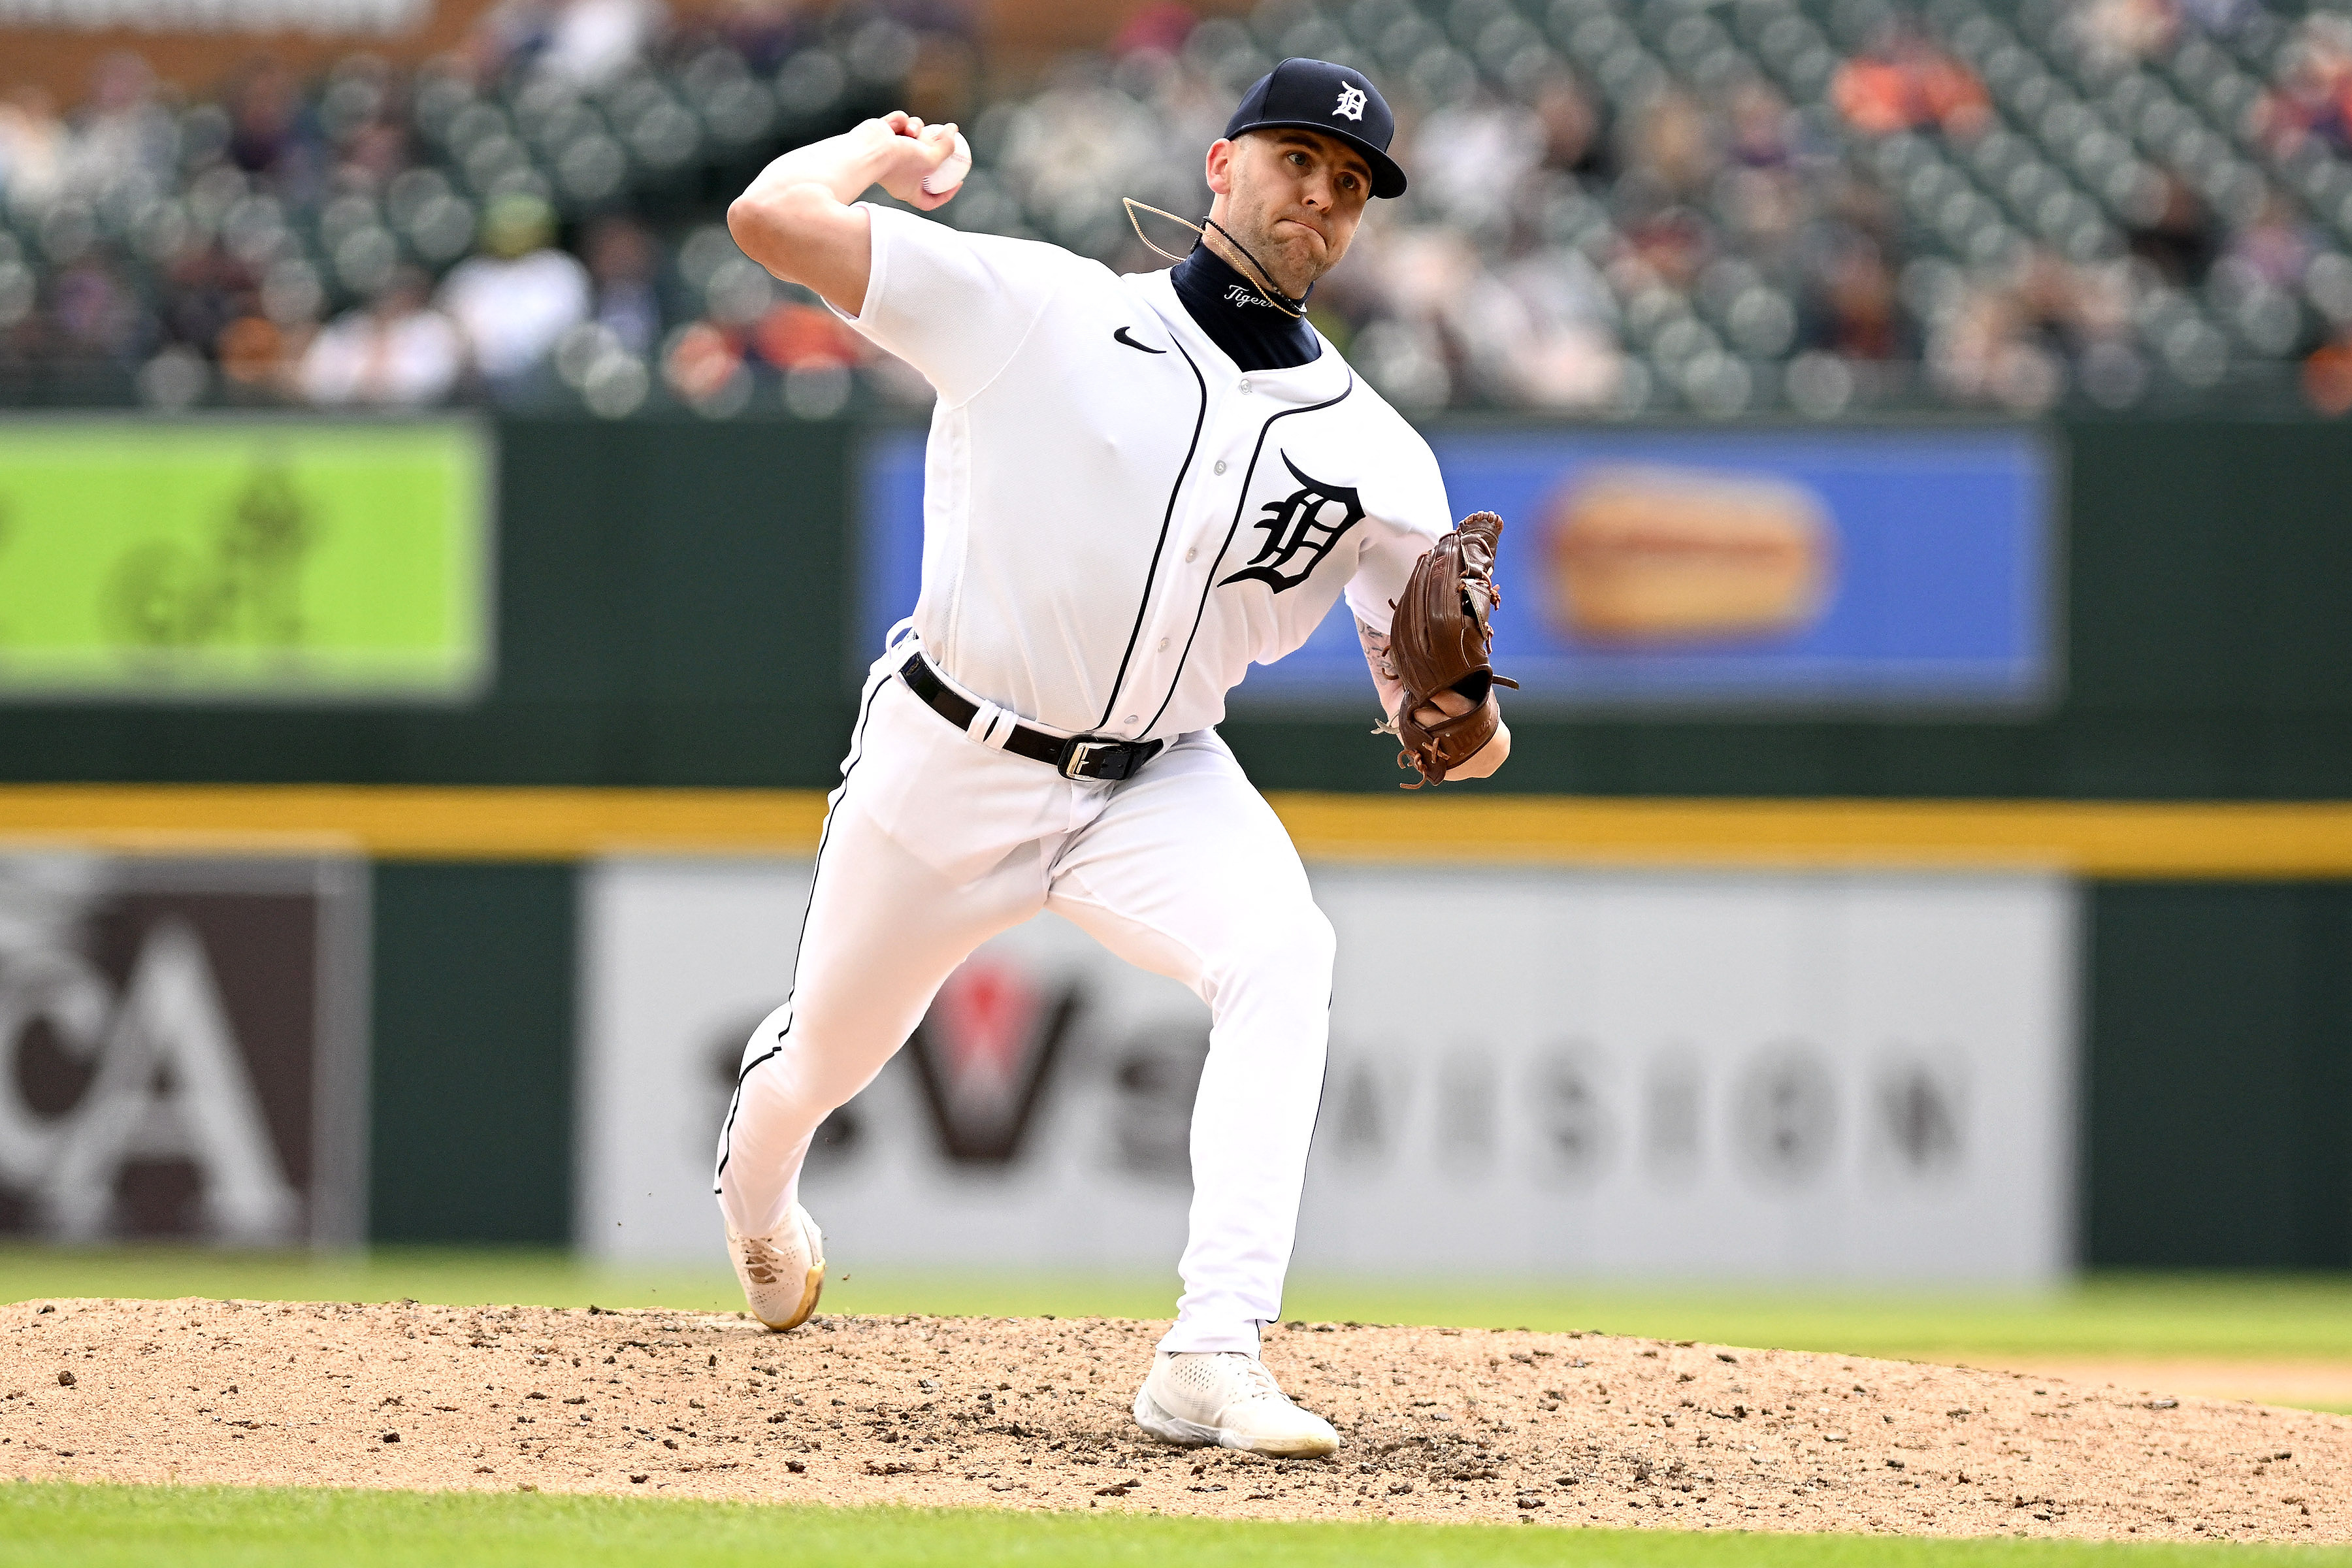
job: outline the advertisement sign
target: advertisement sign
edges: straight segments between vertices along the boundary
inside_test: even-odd
[[[2025,1283],[2063,1276],[2073,1262],[2074,892],[2063,879],[2031,876],[1511,872],[1318,867],[1311,874],[1340,939],[1330,1055],[1297,1245],[1298,1266],[1353,1273]],[[1207,1009],[1185,989],[1114,960],[1067,922],[1045,915],[986,945],[950,981],[908,1048],[819,1132],[803,1192],[840,1258],[879,1263],[1169,1269],[1182,1246],[1189,1186],[1187,1128],[1210,1034]],[[604,861],[584,884],[583,960],[587,1036],[581,1099],[580,1237],[594,1253],[619,1259],[717,1260],[724,1241],[709,1187],[715,1134],[751,1028],[782,998],[807,890],[806,864]],[[1478,1005],[1397,979],[1394,911],[1409,907],[1433,929],[1482,931]]]
[[[492,673],[490,458],[486,437],[472,426],[443,423],[338,425],[301,421],[32,420],[0,427],[0,698],[244,700],[462,700],[479,693]]]
[[[1547,706],[1721,703],[1821,707],[2030,706],[2053,696],[2061,676],[2053,622],[2055,553],[2051,459],[2040,436],[2023,430],[1668,431],[1570,428],[1431,436],[1455,510],[1496,511],[1507,521],[1496,574],[1505,592],[1494,620],[1496,668],[1522,683],[1515,702]],[[919,590],[922,437],[896,432],[871,447],[866,480],[864,663]],[[1340,605],[1297,653],[1252,671],[1231,700],[1236,710],[1357,710],[1370,689],[1351,617]]]
[[[357,1245],[364,1237],[367,969],[364,862],[337,859],[157,859],[14,853],[0,856],[0,1233],[55,1241],[167,1238],[244,1247]]]

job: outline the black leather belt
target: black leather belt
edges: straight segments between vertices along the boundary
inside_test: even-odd
[[[1067,779],[1118,781],[1131,777],[1165,747],[1164,741],[1133,742],[1088,736],[1058,737],[1019,722],[1007,715],[1005,721],[1012,727],[1002,749],[1052,766]],[[902,665],[899,674],[918,698],[960,729],[968,731],[980,709],[947,686],[919,651]]]

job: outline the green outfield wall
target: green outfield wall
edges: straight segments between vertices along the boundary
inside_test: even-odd
[[[0,783],[293,783],[823,788],[831,778],[850,722],[852,513],[860,430],[849,425],[510,421],[495,426],[495,669],[478,700],[437,704],[11,701],[0,708]],[[1759,719],[1719,716],[1517,720],[1509,789],[1591,795],[2301,801],[2352,798],[2352,435],[2327,424],[2080,422],[2053,431],[2063,460],[2063,691],[2044,710],[1998,718]],[[2083,1258],[2093,1265],[2352,1268],[2352,881],[2247,879],[2091,881],[2085,907]],[[562,1240],[572,1226],[571,1076],[576,1017],[575,870],[564,863],[381,863],[373,882],[373,1233],[384,1240]],[[1233,721],[1224,732],[1267,789],[1391,791],[1392,756],[1354,721]]]
[[[2088,905],[2089,963],[2084,981],[2084,1259],[2117,1267],[2352,1268],[2352,887],[2345,884],[2094,883]]]
[[[845,424],[504,422],[498,426],[497,672],[479,702],[441,707],[11,704],[0,711],[0,781],[164,781],[824,786],[846,735],[853,650],[848,554],[858,428]],[[1943,717],[1824,721],[1699,716],[1515,721],[1514,789],[1656,795],[2306,799],[2352,797],[2352,648],[2342,610],[2352,599],[2352,438],[2340,425],[2116,422],[2062,426],[2063,695],[2041,713],[1978,721]],[[1234,721],[1224,732],[1267,788],[1389,789],[1391,758],[1349,718],[1315,721]]]
[[[572,1055],[575,1024],[574,878],[570,867],[548,865],[392,863],[374,870],[370,1231],[385,1242],[563,1242],[572,1235]]]

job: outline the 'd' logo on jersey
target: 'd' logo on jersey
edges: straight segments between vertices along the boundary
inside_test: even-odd
[[[1265,532],[1259,551],[1242,569],[1220,582],[1220,586],[1245,581],[1265,581],[1276,595],[1304,583],[1340,538],[1365,517],[1357,489],[1329,485],[1306,475],[1284,452],[1283,462],[1302,487],[1286,497],[1263,505],[1264,517],[1252,525]]]

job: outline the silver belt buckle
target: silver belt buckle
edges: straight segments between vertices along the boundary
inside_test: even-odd
[[[1100,752],[1117,752],[1122,743],[1114,742],[1087,741],[1074,740],[1068,746],[1058,770],[1064,777],[1075,780],[1092,779],[1101,776],[1087,772],[1094,753]]]

